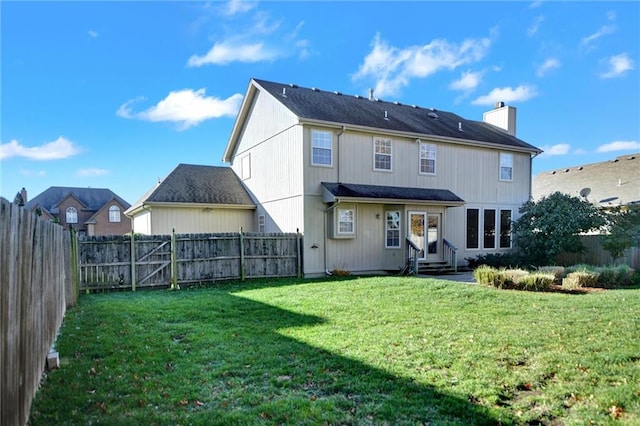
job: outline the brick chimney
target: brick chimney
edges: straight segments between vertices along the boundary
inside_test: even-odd
[[[516,107],[506,106],[504,102],[496,102],[494,109],[490,111],[483,113],[483,122],[493,125],[505,131],[512,136],[516,136]]]

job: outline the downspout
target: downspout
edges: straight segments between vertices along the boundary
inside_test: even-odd
[[[529,183],[529,200],[533,199],[532,189],[533,173],[533,159],[537,157],[537,156],[541,154],[541,152],[537,152],[532,156],[530,156],[530,175],[531,177]]]
[[[339,200],[326,209],[324,211],[324,222],[323,239],[323,243],[324,269],[326,275],[330,275],[327,266],[327,213],[336,208],[340,204],[340,200]]]
[[[346,128],[347,127],[343,125],[340,131],[337,132],[337,157],[336,161],[337,171],[337,182],[339,183],[341,182],[340,177],[340,157],[341,159],[340,150],[340,136],[345,132]]]

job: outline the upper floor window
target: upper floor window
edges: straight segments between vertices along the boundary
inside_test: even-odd
[[[374,170],[392,171],[392,147],[391,140],[387,139],[374,139]]]
[[[500,153],[500,181],[513,181],[513,154],[509,153]]]
[[[265,215],[259,215],[258,218],[258,232],[263,233],[265,232]]]
[[[119,207],[115,205],[111,205],[109,208],[109,222],[120,222],[121,220],[120,208]]]
[[[68,207],[66,210],[66,223],[71,224],[79,223],[78,222],[78,218],[77,209],[74,207]]]
[[[400,218],[401,216],[400,211],[387,211],[386,213],[385,232],[386,236],[385,245],[386,248],[400,248]]]
[[[436,174],[436,149],[435,145],[420,142],[420,174]]]
[[[311,134],[312,142],[312,157],[311,161],[312,165],[332,166],[332,132],[328,131],[312,130]]]

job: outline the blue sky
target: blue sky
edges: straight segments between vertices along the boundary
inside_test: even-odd
[[[108,187],[132,204],[179,163],[219,165],[242,98],[251,77],[364,96],[373,87],[378,98],[455,112],[466,118],[478,120],[498,100],[518,108],[517,136],[547,152],[534,160],[534,173],[569,166],[603,161],[640,150],[640,2],[332,2],[254,1],[208,2],[5,2],[0,2],[1,25],[1,70],[0,195],[11,200],[25,186],[31,198],[51,186]]]

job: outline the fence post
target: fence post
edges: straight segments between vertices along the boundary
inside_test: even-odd
[[[243,230],[241,226],[239,233],[240,257],[240,273],[241,281],[245,281],[245,268],[244,249]]]
[[[74,228],[70,227],[70,238],[71,248],[70,246],[71,254],[70,258],[71,262],[71,270],[72,290],[74,294],[75,301],[77,302],[79,295],[79,273],[78,250],[78,243],[77,234]]]
[[[130,265],[131,271],[131,286],[132,292],[136,292],[136,274],[135,241],[135,234],[132,229],[130,243],[130,257],[131,267]]]
[[[300,234],[299,229],[298,227],[296,230],[296,245],[297,253],[296,251],[297,263],[297,278],[300,279],[302,275],[301,268],[301,238]]]
[[[170,252],[171,270],[171,289],[178,289],[180,288],[177,282],[177,269],[176,250],[176,246],[175,229],[172,229],[171,242]]]

